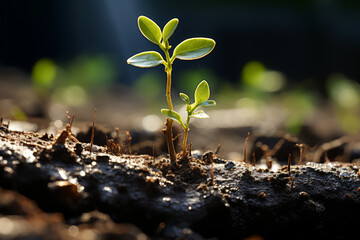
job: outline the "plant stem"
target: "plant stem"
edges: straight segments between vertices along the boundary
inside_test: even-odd
[[[166,58],[166,60],[165,71],[167,75],[167,79],[166,96],[168,105],[169,109],[169,110],[173,110],[173,107],[171,97],[171,84],[172,78],[171,80],[172,64],[170,58],[169,51],[168,51],[170,47],[169,48],[168,43],[167,41],[164,48],[162,48],[165,54]]]
[[[185,133],[183,141],[183,156],[184,158],[187,154],[187,141],[189,129],[190,116],[189,113],[187,119],[186,124]]]
[[[167,101],[169,109],[169,110],[173,110],[173,107],[171,97],[171,69],[170,71],[166,71],[167,75],[167,84],[166,93]]]
[[[167,120],[165,132],[164,133],[166,138],[169,155],[171,163],[171,165],[175,166],[176,164],[176,153],[173,140],[172,128],[173,120],[168,118]],[[171,74],[172,68],[170,59],[168,49],[164,50],[166,57],[167,61],[167,65],[165,68],[165,70],[167,74],[167,79],[166,96],[169,109],[169,110],[173,110],[173,107],[171,97]]]

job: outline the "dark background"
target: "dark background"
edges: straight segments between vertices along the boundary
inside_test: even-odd
[[[31,1],[23,0],[2,0],[0,6],[0,66],[14,67],[30,73],[33,65],[38,59],[46,57],[58,62],[66,62],[82,54],[106,54],[114,61],[119,71],[117,81],[129,84],[144,72],[126,64],[127,58],[141,51],[158,48],[143,38],[137,27],[136,20],[139,15],[146,15],[155,21],[162,28],[167,21],[174,17],[179,18],[180,22],[177,30],[171,40],[174,46],[188,37],[203,36],[214,38],[218,44],[213,53],[204,59],[193,62],[176,61],[177,69],[183,69],[189,66],[210,66],[221,79],[232,81],[238,81],[241,69],[246,62],[254,60],[264,63],[267,68],[282,71],[291,81],[299,81],[310,78],[314,80],[314,85],[319,86],[332,73],[339,72],[356,80],[360,79],[359,61],[360,57],[360,1],[320,0],[282,1],[238,1],[224,0],[220,1],[190,0],[173,1],[157,0],[89,0],[85,1],[75,0],[50,1],[46,0]]]

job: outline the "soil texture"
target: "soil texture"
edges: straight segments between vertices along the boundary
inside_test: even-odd
[[[0,129],[0,226],[0,239],[215,239],[353,239],[357,234],[360,216],[360,174],[358,164],[329,161],[324,144],[322,150],[306,157],[303,163],[297,165],[285,154],[280,154],[287,145],[281,144],[275,148],[277,154],[263,154],[269,150],[258,144],[249,153],[254,152],[253,162],[223,160],[211,152],[193,151],[191,158],[179,160],[176,167],[171,166],[168,158],[160,156],[130,154],[124,146],[120,146],[115,139],[108,139],[104,146],[80,142],[66,130],[57,136],[30,132],[10,131],[4,124]],[[300,148],[292,148],[293,156]],[[318,157],[315,163],[309,156]],[[298,144],[295,139],[291,146]],[[287,143],[292,141],[282,140]]]

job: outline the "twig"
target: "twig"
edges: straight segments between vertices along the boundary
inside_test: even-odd
[[[303,155],[304,149],[304,144],[296,144],[297,147],[299,147],[299,153],[300,151],[299,155],[300,153],[299,160],[299,165],[302,164]]]
[[[211,162],[211,181],[213,187],[214,185],[214,174],[213,159],[213,154],[212,153],[210,154],[209,155]]]
[[[129,131],[126,131],[125,133],[127,137],[127,148],[128,154],[131,154],[131,142],[132,138]]]
[[[250,136],[250,132],[248,132],[248,134],[245,140],[244,149],[244,151],[243,155],[244,153],[243,160],[245,162],[247,162],[246,155],[246,153],[247,143]]]
[[[268,169],[271,169],[272,167],[272,159],[270,158],[266,160],[268,161],[266,162]]]
[[[70,121],[70,129],[72,127],[73,121],[75,117],[75,114],[73,114]]]
[[[291,165],[291,153],[289,153],[288,160],[287,170],[289,175],[290,175]]]
[[[214,151],[214,155],[217,155],[219,152],[222,145],[221,141],[217,146]]]
[[[254,166],[256,166],[256,160],[255,151],[253,151],[252,156],[253,159],[252,164]]]

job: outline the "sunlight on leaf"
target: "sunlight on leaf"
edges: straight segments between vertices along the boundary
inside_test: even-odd
[[[193,118],[197,118],[202,119],[209,118],[209,117],[204,111],[200,110],[201,111],[198,111],[194,113],[189,117]]]
[[[161,113],[165,115],[167,117],[177,122],[185,129],[185,126],[181,117],[180,114],[172,110],[166,109],[161,109]]]
[[[162,57],[159,52],[153,51],[149,51],[147,52],[143,52],[135,55],[131,57],[127,60],[127,63],[134,66],[144,68],[148,68],[157,66],[163,63],[164,61]]]
[[[183,99],[181,100],[187,104],[190,104],[190,100],[188,96],[186,94],[182,93],[179,94],[181,99]]]
[[[160,44],[160,43],[162,36],[161,30],[160,28],[155,22],[148,18],[144,16],[140,16],[138,19],[138,25],[141,32],[147,39],[156,44]]]
[[[178,25],[179,20],[176,18],[175,18],[171,20],[164,26],[163,33],[163,40],[164,42],[168,40],[173,34]]]
[[[195,105],[198,105],[206,101],[207,101],[210,96],[210,91],[208,83],[204,80],[201,82],[200,82],[195,91]]]
[[[197,106],[202,106],[206,107],[210,106],[208,107],[212,106],[216,106],[216,102],[213,100],[210,100],[203,102]]]
[[[173,57],[183,60],[191,60],[198,59],[205,56],[211,52],[214,49],[215,45],[215,41],[209,38],[192,38],[185,40],[178,45],[174,50]]]

